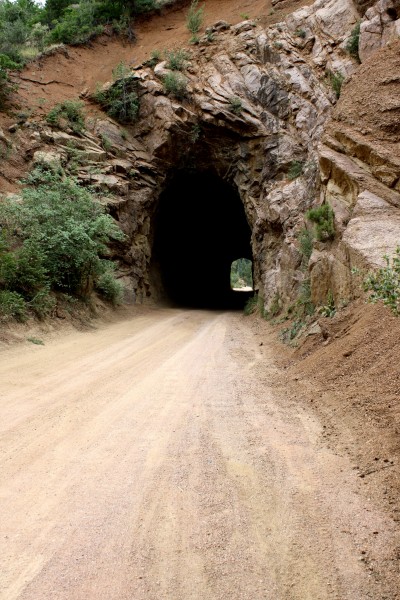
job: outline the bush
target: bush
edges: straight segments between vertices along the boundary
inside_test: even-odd
[[[345,79],[345,77],[342,73],[338,72],[334,73],[332,72],[328,72],[328,79],[333,90],[337,98],[339,98],[341,94],[342,85]]]
[[[27,318],[27,307],[26,303],[24,299],[21,295],[16,292],[11,291],[7,290],[2,290],[4,291],[0,291],[0,314],[4,317],[12,317],[19,321],[24,322]]]
[[[300,288],[300,292],[297,301],[297,308],[296,312],[297,316],[301,316],[310,315],[314,314],[315,307],[311,299],[311,284],[310,279],[305,279],[302,283]]]
[[[76,133],[81,133],[85,128],[85,121],[82,109],[84,108],[84,103],[80,101],[67,100],[57,105],[47,114],[46,120],[49,124],[56,127],[61,127],[62,123],[62,120],[66,121],[69,127]]]
[[[123,296],[124,288],[123,284],[116,279],[113,274],[112,270],[108,270],[97,279],[96,288],[103,297],[114,305],[121,303]]]
[[[192,33],[192,41],[194,42],[198,40],[197,35],[203,23],[203,19],[204,7],[198,8],[198,0],[192,0],[187,16],[187,20],[186,21],[189,32]]]
[[[132,14],[142,14],[156,9],[157,7],[157,2],[154,0],[135,0],[133,4],[132,10]]]
[[[155,49],[151,51],[150,59],[147,60],[145,64],[150,67],[155,67],[162,59],[160,50],[156,49]]]
[[[259,299],[258,294],[255,294],[254,296],[248,299],[245,305],[244,309],[244,313],[247,317],[248,316],[254,313],[257,309],[259,305]]]
[[[75,296],[88,297],[93,289],[111,269],[111,262],[107,260],[108,250],[107,244],[112,240],[123,240],[124,236],[112,218],[104,213],[104,209],[88,189],[81,188],[74,179],[37,169],[27,180],[35,183],[35,187],[24,188],[21,201],[10,197],[0,202],[0,228],[3,233],[0,239],[0,289],[7,294],[3,298],[3,314],[7,309],[12,316],[23,315],[21,297],[25,307],[31,309],[39,316],[44,316],[53,310],[55,301],[51,291],[58,291]],[[105,293],[117,298],[116,289],[112,292],[110,279]],[[107,278],[100,285],[107,286]]]
[[[239,115],[243,112],[243,107],[241,99],[237,97],[230,97],[229,100],[230,109],[234,114]]]
[[[94,98],[109,115],[120,123],[124,124],[131,123],[137,120],[140,106],[139,99],[137,91],[138,87],[136,80],[124,63],[120,63],[113,71],[113,75],[115,83],[105,90],[98,89],[94,94]]]
[[[98,14],[99,3],[93,2],[90,0],[81,0],[80,4],[74,4],[66,8],[63,13],[61,20],[57,22],[55,26],[49,35],[48,42],[53,43],[78,44],[85,43],[103,31],[103,26],[100,18]]]
[[[295,31],[295,35],[300,38],[303,39],[305,39],[307,34],[306,35],[306,31],[303,29],[298,29]]]
[[[180,73],[172,72],[166,74],[163,78],[163,82],[164,88],[166,93],[173,95],[179,99],[183,99],[187,93],[187,79]]]
[[[350,55],[360,62],[359,55],[360,27],[362,23],[358,22],[352,31],[349,39],[346,45],[346,49]]]
[[[187,65],[187,62],[189,58],[189,54],[185,50],[181,49],[166,51],[165,55],[167,63],[166,67],[171,70],[176,71],[181,71],[185,69]]]
[[[329,204],[324,204],[319,207],[310,210],[306,213],[306,217],[315,224],[315,228],[317,239],[320,241],[326,241],[334,238],[335,234],[334,217],[334,212]]]
[[[309,229],[303,228],[300,233],[299,239],[300,247],[300,251],[302,255],[303,259],[302,261],[304,266],[307,267],[313,250],[313,243],[314,237],[313,232]]]
[[[9,101],[12,92],[15,87],[10,83],[8,73],[6,69],[0,66],[0,110],[3,110],[7,105]]]
[[[291,163],[288,170],[287,176],[289,180],[293,180],[297,178],[302,175],[304,168],[305,165],[303,161],[295,160],[291,162]]]
[[[364,290],[370,292],[369,301],[375,303],[380,300],[383,301],[384,305],[388,306],[396,316],[400,315],[400,246],[398,246],[393,257],[390,259],[388,255],[384,256],[386,266],[380,269],[376,272],[368,275],[364,282]]]

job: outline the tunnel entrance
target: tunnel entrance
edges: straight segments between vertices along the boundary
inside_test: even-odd
[[[154,222],[153,267],[160,281],[165,299],[176,305],[197,308],[242,309],[251,293],[236,292],[231,289],[231,264],[238,256],[252,260],[250,237],[251,233],[239,195],[235,189],[212,172],[182,170],[176,173],[166,190],[161,194]]]

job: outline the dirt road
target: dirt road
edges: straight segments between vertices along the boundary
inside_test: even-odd
[[[367,537],[382,549],[393,543],[388,519],[360,493],[359,482],[346,458],[337,456],[323,444],[320,424],[302,404],[285,395],[284,375],[274,366],[272,350],[252,335],[248,320],[238,314],[175,311],[164,309],[102,325],[92,331],[72,333],[39,346],[26,343],[0,352],[0,599],[5,600],[263,600],[365,600],[397,597],[380,594],[379,580],[367,569]]]

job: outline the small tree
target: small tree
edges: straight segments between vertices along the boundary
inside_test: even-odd
[[[137,92],[137,83],[129,68],[122,62],[113,71],[114,84],[105,90],[98,89],[94,94],[94,98],[110,116],[114,118],[119,122],[123,124],[134,122],[138,116],[140,106],[139,99]]]

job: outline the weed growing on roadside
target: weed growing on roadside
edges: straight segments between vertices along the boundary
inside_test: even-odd
[[[34,337],[28,337],[27,340],[28,341],[36,345],[44,345],[43,339],[42,341],[41,339]]]
[[[247,317],[248,316],[254,313],[257,309],[259,305],[259,298],[258,294],[254,294],[254,296],[250,297],[247,301],[244,308],[244,313]]]
[[[331,289],[328,292],[326,304],[324,306],[320,307],[318,311],[322,316],[331,318],[332,317],[336,314],[336,307],[334,297]]]
[[[366,292],[370,292],[368,300],[373,303],[377,303],[380,299],[386,307],[387,305],[396,316],[400,316],[400,246],[397,246],[395,253],[390,259],[387,255],[384,256],[385,266],[379,269],[375,273],[370,273],[364,281],[363,287]]]

